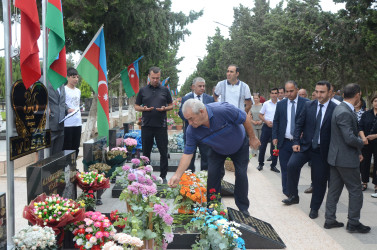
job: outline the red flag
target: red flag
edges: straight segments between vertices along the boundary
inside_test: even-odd
[[[37,41],[40,35],[40,26],[36,2],[35,0],[15,0],[15,6],[20,9],[21,13],[21,46],[20,57],[21,73],[24,84],[27,89],[39,79],[41,75],[41,71],[39,61],[39,51]]]

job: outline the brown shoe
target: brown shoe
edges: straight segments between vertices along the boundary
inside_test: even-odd
[[[309,188],[304,191],[304,193],[312,193],[313,192],[313,188],[311,185]]]

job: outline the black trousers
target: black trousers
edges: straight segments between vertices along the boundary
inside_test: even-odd
[[[168,139],[167,128],[165,127],[148,127],[142,126],[141,132],[142,142],[143,155],[148,157],[150,160],[150,157],[154,141],[155,138],[158,149],[160,153],[160,177],[164,179],[166,177],[168,170]]]
[[[76,159],[77,159],[79,151],[81,136],[81,134],[82,126],[77,126],[75,127],[64,127],[64,141],[63,150],[76,150]]]
[[[310,208],[315,210],[319,210],[324,198],[326,191],[327,183],[329,178],[330,168],[326,160],[322,158],[320,151],[320,147],[316,149],[310,149],[304,152],[294,152],[290,158],[288,164],[288,171],[287,180],[288,194],[291,195],[298,196],[298,186],[300,175],[301,169],[306,162],[312,161],[311,172],[313,189],[312,200],[311,198]]]
[[[363,160],[360,164],[360,171],[363,183],[368,183],[369,181],[370,171],[371,161],[372,153],[374,157],[374,165],[373,178],[372,183],[376,185],[377,185],[376,173],[377,167],[376,168],[377,162],[377,143],[373,141],[369,141],[369,144],[364,146],[362,149]]]

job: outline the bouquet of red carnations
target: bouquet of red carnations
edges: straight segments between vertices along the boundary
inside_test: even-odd
[[[79,173],[79,171],[76,175],[76,178],[78,186],[84,191],[86,192],[90,190],[97,191],[95,190],[105,189],[110,187],[110,183],[108,178],[106,178],[104,174],[98,174],[98,173],[94,171],[92,172],[83,172]]]

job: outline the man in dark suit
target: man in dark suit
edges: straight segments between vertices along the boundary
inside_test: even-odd
[[[331,123],[331,137],[328,158],[328,162],[330,165],[330,175],[328,195],[327,194],[325,221],[324,227],[327,229],[344,226],[344,224],[336,221],[336,209],[338,201],[345,184],[349,194],[348,221],[346,230],[350,232],[365,233],[369,232],[371,228],[360,223],[360,212],[363,202],[363,196],[360,178],[360,174],[359,165],[363,158],[361,152],[363,145],[363,141],[358,135],[357,117],[354,111],[354,106],[360,102],[361,93],[360,86],[352,83],[348,84],[344,87],[344,101],[336,107],[333,113]]]
[[[287,164],[293,152],[292,150],[293,142],[293,136],[296,122],[302,110],[304,105],[308,100],[299,96],[298,95],[298,87],[295,81],[290,80],[285,83],[285,88],[286,98],[277,103],[276,109],[273,122],[272,133],[273,145],[277,145],[279,152],[279,158],[281,170],[282,178],[282,187],[283,193],[287,196],[289,196],[287,188]]]
[[[65,89],[64,85],[60,86],[56,91],[48,80],[47,88],[48,86],[49,110],[49,127],[51,131],[51,140],[50,155],[53,155],[62,151],[64,142],[64,122],[59,123],[65,116],[68,112],[68,107],[65,102]]]
[[[331,117],[336,105],[330,99],[330,83],[326,81],[318,81],[315,88],[317,100],[306,102],[298,120],[295,125],[293,145],[293,153],[288,163],[288,177],[287,182],[289,198],[281,201],[287,205],[295,204],[299,203],[298,186],[301,169],[306,162],[312,161],[311,170],[313,192],[310,206],[311,210],[309,214],[310,218],[314,219],[318,217],[318,211],[321,205],[325,195],[327,182],[329,174],[329,168],[327,160],[331,134]]]
[[[192,92],[183,97],[179,111],[179,115],[184,122],[184,140],[186,143],[186,131],[189,124],[188,122],[183,115],[182,111],[182,107],[185,101],[189,99],[194,99],[192,98],[199,100],[203,103],[206,104],[214,102],[214,98],[211,96],[205,93],[205,81],[204,79],[200,77],[196,77],[193,81],[192,86]],[[201,170],[208,170],[208,146],[202,143],[199,143],[198,145],[201,157]],[[189,170],[190,168],[194,173],[195,171],[195,165],[194,165],[196,153],[194,153],[193,157],[189,166]]]

